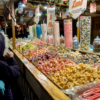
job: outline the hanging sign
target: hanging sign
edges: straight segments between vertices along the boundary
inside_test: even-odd
[[[86,10],[87,6],[87,0],[70,0],[69,3],[69,12],[73,15],[71,16],[75,19],[78,17]]]
[[[37,6],[35,12],[35,21],[37,25],[39,21],[39,6]]]
[[[27,2],[27,0],[23,0],[23,4],[26,4]]]
[[[95,3],[90,3],[90,13],[95,13],[96,11],[96,3],[94,2]]]
[[[23,13],[23,9],[22,2],[19,2],[18,5],[18,13],[21,14]]]
[[[66,12],[62,12],[62,19],[68,18],[66,16]]]
[[[55,6],[51,7],[50,6],[47,10],[47,30],[49,34],[52,34],[53,32],[53,23],[55,20]]]

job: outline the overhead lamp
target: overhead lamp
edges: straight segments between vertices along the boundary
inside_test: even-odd
[[[27,5],[23,4],[22,3],[22,7],[25,7]]]
[[[38,16],[41,16],[41,13],[39,13]]]
[[[44,9],[47,9],[47,6],[45,6]]]

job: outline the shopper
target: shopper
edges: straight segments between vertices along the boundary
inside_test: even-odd
[[[24,24],[22,30],[22,38],[26,37],[27,38],[29,34],[28,30],[27,32],[27,28],[26,24]]]
[[[15,28],[16,38],[22,38],[22,26],[18,26]]]
[[[13,81],[14,80],[19,77],[20,73],[19,68],[13,56],[15,55],[10,51],[8,49],[8,39],[6,35],[2,32],[0,32],[0,80],[2,80],[4,82],[5,86],[4,98],[2,99],[7,100],[13,100],[12,95],[10,82],[11,84]],[[2,100],[1,97],[0,100]],[[6,60],[5,58],[6,56]]]

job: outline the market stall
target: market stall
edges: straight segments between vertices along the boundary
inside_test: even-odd
[[[22,74],[24,78],[30,87],[35,93],[40,100],[53,100],[51,99],[58,100],[74,100],[86,98],[90,100],[94,100],[100,98],[98,89],[100,81],[100,52],[99,48],[100,38],[98,37],[94,39],[93,46],[91,43],[91,33],[92,19],[90,15],[89,17],[89,12],[87,17],[83,12],[89,8],[89,0],[88,4],[86,0],[83,9],[79,15],[74,15],[73,9],[71,9],[70,8],[70,1],[69,4],[69,11],[65,10],[68,8],[68,2],[64,1],[64,4],[60,2],[54,2],[52,1],[48,3],[46,2],[42,2],[40,3],[47,4],[48,4],[47,15],[47,22],[39,16],[41,11],[45,12],[43,8],[39,4],[36,6],[31,5],[35,10],[35,21],[33,18],[29,21],[34,20],[36,24],[32,25],[34,24],[29,25],[29,33],[28,37],[15,38],[15,33],[13,33],[13,38],[9,39],[9,46],[10,48],[14,53]],[[55,16],[58,18],[59,19],[57,12],[56,12],[56,16],[54,11],[60,11],[58,12],[63,14],[62,15],[64,36],[60,36],[60,21],[55,21]],[[74,32],[73,23],[73,18],[78,18],[78,20],[76,24],[78,30],[76,36],[75,35],[73,39],[73,30]],[[78,3],[74,1],[77,5],[73,5],[73,7],[71,8],[79,7]],[[89,96],[87,89],[88,90],[92,91]],[[29,98],[28,99],[31,97],[29,92],[27,92]],[[22,9],[19,9],[18,12],[23,12]],[[62,12],[59,8],[64,8]],[[96,93],[91,90],[97,90],[97,92]],[[28,1],[32,3],[33,4],[31,0]],[[66,18],[66,14],[67,16],[69,18]],[[12,26],[15,23],[13,22]],[[84,16],[80,16],[80,15],[84,15]],[[82,4],[82,1],[78,1],[81,2]],[[33,1],[36,2],[38,1]],[[41,19],[42,21],[39,20]]]

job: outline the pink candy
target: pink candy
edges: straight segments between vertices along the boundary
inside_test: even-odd
[[[65,46],[68,47],[72,47],[73,46],[72,35],[72,22],[68,23],[64,23],[64,29],[65,41]]]

